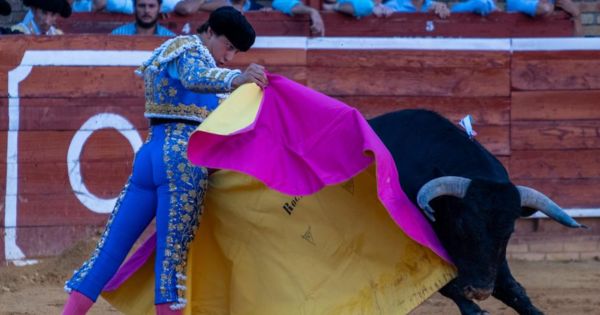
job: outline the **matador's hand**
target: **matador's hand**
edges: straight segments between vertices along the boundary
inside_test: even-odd
[[[435,3],[432,8],[435,14],[439,16],[442,19],[444,19],[450,16],[450,10],[446,4],[438,2],[439,3]]]
[[[241,85],[247,83],[255,83],[262,88],[264,88],[268,85],[268,81],[265,73],[265,69],[263,66],[256,64],[250,64],[244,72],[238,76],[233,79],[232,84],[233,87],[236,88]]]

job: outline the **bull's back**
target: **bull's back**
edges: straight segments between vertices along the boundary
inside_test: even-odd
[[[456,125],[433,111],[414,109],[416,110],[405,110],[389,113],[372,119],[368,122],[393,155],[399,174],[402,187],[410,199],[414,202],[417,193],[421,186],[430,180],[442,176],[460,176],[470,178],[479,178],[502,182],[509,181],[507,171],[495,157],[475,140],[470,139],[463,130],[459,129]]]

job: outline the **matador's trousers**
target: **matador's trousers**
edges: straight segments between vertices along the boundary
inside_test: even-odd
[[[132,173],[120,195],[99,242],[91,256],[66,284],[67,291],[75,290],[95,301],[105,285],[116,272],[135,242],[155,216],[157,237],[155,269],[156,278],[155,289],[155,304],[173,303],[172,308],[183,308],[186,302],[184,298],[185,282],[184,273],[188,246],[197,228],[202,210],[202,203],[207,184],[207,169],[192,165],[187,158],[187,144],[189,137],[197,125],[172,122],[152,125],[147,140],[135,156]]]

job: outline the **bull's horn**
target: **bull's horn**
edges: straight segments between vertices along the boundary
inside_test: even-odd
[[[559,206],[548,197],[540,192],[531,188],[523,186],[516,186],[521,196],[521,206],[530,208],[541,211],[549,217],[566,226],[574,228],[582,227],[587,228],[586,226],[578,223],[571,217]]]
[[[444,176],[431,180],[422,186],[419,191],[417,197],[417,201],[420,208],[423,209],[426,215],[431,221],[435,221],[433,208],[430,207],[429,202],[435,198],[446,195],[462,198],[466,195],[467,190],[471,182],[471,180],[467,178],[455,176]]]

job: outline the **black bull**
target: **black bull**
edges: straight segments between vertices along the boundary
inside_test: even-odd
[[[402,188],[413,203],[421,208],[430,221],[437,235],[458,269],[458,276],[439,291],[452,300],[460,307],[461,314],[487,314],[472,299],[482,300],[492,295],[521,314],[543,314],[531,302],[524,289],[512,276],[506,258],[506,246],[514,229],[515,221],[521,216],[528,216],[539,210],[568,227],[582,227],[546,196],[530,188],[512,184],[505,168],[491,153],[451,122],[434,112],[423,110],[405,110],[384,115],[370,120],[370,124],[394,156]]]

